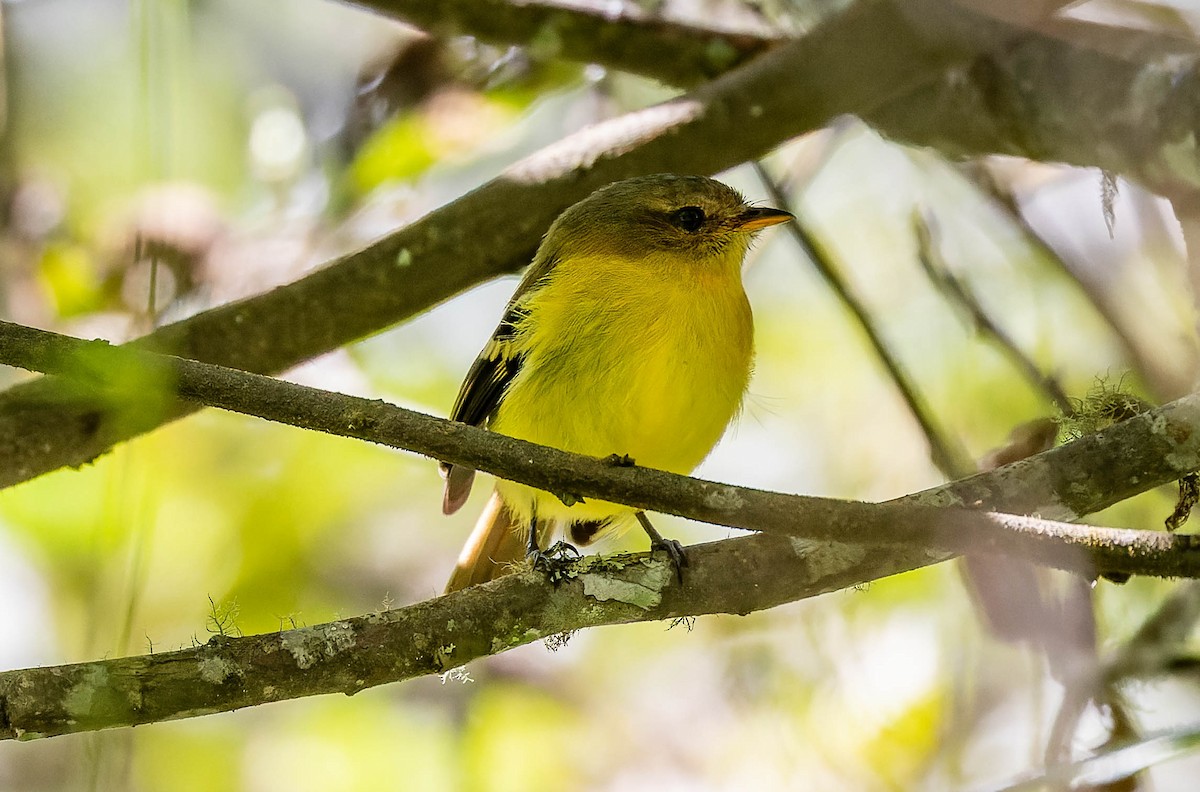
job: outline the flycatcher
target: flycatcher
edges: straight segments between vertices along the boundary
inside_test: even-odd
[[[708,455],[740,409],[753,365],[752,313],[742,285],[740,270],[754,232],[791,219],[789,212],[749,205],[737,191],[708,177],[662,174],[624,180],[600,189],[562,213],[551,226],[491,338],[466,375],[451,414],[451,419],[547,446],[591,456],[627,455],[640,465],[687,475]],[[655,544],[670,550],[678,567],[677,543],[664,542],[636,508],[597,500],[578,501],[499,479],[492,497],[464,548],[446,590],[452,591],[501,576],[527,554],[537,555],[560,527],[577,546],[622,531],[639,518]],[[443,464],[445,514],[456,512],[469,496],[475,470]]]

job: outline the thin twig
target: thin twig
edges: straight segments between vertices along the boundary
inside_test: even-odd
[[[1064,685],[1064,693],[1042,754],[1048,767],[1064,760],[1081,715],[1097,696],[1113,701],[1113,711],[1123,715],[1116,695],[1097,687],[1094,607],[1087,581],[1076,580],[1060,594],[1061,602],[1049,604],[1049,595],[1038,590],[1036,569],[1013,559],[968,559],[964,569],[977,602],[988,615],[994,632],[1010,640],[1035,640],[1044,648],[1051,672]],[[919,263],[934,286],[952,303],[967,311],[977,331],[999,346],[1023,377],[1042,392],[1065,417],[1075,414],[1075,406],[1056,379],[1044,373],[982,306],[967,286],[959,280],[942,258],[936,236],[937,227],[932,213],[918,207],[913,210],[912,223],[917,243]],[[1058,425],[1046,418],[1018,428],[1009,447],[1020,450],[1025,429],[1034,429],[1029,439],[1052,446]]]
[[[935,217],[927,210],[916,208],[911,217],[918,244],[918,260],[931,281],[948,299],[962,307],[968,313],[975,328],[999,347],[1018,371],[1065,415],[1072,415],[1075,407],[1056,378],[1043,372],[1015,341],[986,311],[972,292],[953,272],[942,259],[937,242]]]
[[[1116,316],[1111,307],[1093,285],[1080,278],[1076,271],[1054,247],[1050,245],[1032,225],[1020,206],[1014,193],[1002,186],[992,171],[984,164],[977,167],[963,170],[982,196],[988,200],[997,213],[1013,226],[1033,249],[1038,257],[1075,284],[1110,331],[1124,353],[1125,358],[1141,372],[1144,381],[1151,381],[1134,339]]]
[[[1044,792],[1048,790],[1092,790],[1138,788],[1122,785],[1127,779],[1152,766],[1195,750],[1200,744],[1200,723],[1184,726],[1128,741],[1107,748],[1074,763],[1051,767],[1046,772],[999,788],[997,792]]]
[[[1185,581],[1176,586],[1153,613],[1141,624],[1135,633],[1108,657],[1104,665],[1105,676],[1115,681],[1130,677],[1143,677],[1161,674],[1169,670],[1171,662],[1192,632],[1200,616],[1200,581]]]
[[[756,161],[753,165],[758,176],[774,202],[789,209],[796,218],[786,226],[805,255],[866,336],[870,346],[925,435],[930,447],[932,460],[947,479],[956,479],[973,473],[976,469],[969,454],[953,435],[943,427],[896,354],[887,343],[872,314],[840,272],[823,246],[808,227],[798,204],[790,200],[780,184],[769,174],[761,163]]]

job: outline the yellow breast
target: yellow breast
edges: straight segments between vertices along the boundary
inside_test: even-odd
[[[720,259],[681,261],[665,255],[660,261],[580,260],[560,263],[546,284],[532,293],[515,347],[525,358],[490,426],[496,432],[595,457],[627,453],[640,465],[688,474],[710,452],[740,408],[752,366],[752,321],[740,278],[741,248]],[[540,519],[594,520],[632,511],[627,507],[594,500],[567,508],[558,497],[518,484],[498,482],[497,489],[512,508],[525,519],[535,510]]]

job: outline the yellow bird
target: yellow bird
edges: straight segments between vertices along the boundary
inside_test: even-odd
[[[600,189],[562,213],[551,226],[491,338],[466,375],[450,418],[536,443],[586,455],[630,457],[639,465],[688,474],[708,455],[740,409],[753,365],[752,313],[742,285],[741,269],[753,232],[791,219],[786,211],[751,206],[732,188],[706,177],[662,174],[624,180]],[[683,562],[678,543],[663,541],[639,510],[601,500],[564,498],[517,483],[497,479],[494,494],[465,546],[446,590],[452,591],[501,576],[526,555],[539,555],[556,528],[563,528],[574,544],[585,545],[641,521],[655,546],[670,550],[677,567]],[[445,514],[456,512],[469,496],[475,470],[443,464]]]

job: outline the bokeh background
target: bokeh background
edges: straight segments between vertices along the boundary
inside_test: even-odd
[[[0,311],[6,319],[86,337],[128,340],[159,324],[289,281],[475,187],[519,158],[588,124],[671,96],[669,89],[638,77],[560,62],[538,48],[502,50],[462,38],[435,39],[351,6],[315,0],[30,0],[3,3],[3,130],[0,146]],[[978,621],[955,566],[945,564],[746,617],[703,617],[691,625],[643,624],[581,632],[555,651],[539,643],[468,665],[465,673],[130,730],[0,745],[0,790],[49,790],[786,790],[994,788],[1036,767],[1062,692],[1036,653],[996,641]],[[0,668],[50,664],[187,647],[219,631],[250,634],[321,622],[436,596],[488,490],[451,519],[442,516],[435,463],[403,453],[207,410],[121,446],[83,469],[59,471],[0,493]],[[1057,409],[921,267],[913,212],[931,219],[938,257],[1045,373],[1078,399],[1103,382],[1156,401],[1186,393],[1196,372],[1195,299],[1171,206],[1131,184],[1091,171],[1002,159],[965,164],[888,142],[849,118],[781,149],[764,161],[949,433],[976,459],[1003,442],[1012,428]],[[748,265],[745,282],[756,313],[758,362],[745,413],[698,475],[756,487],[866,500],[893,498],[943,482],[925,437],[858,326],[786,230],[763,236]],[[463,294],[408,323],[292,370],[287,378],[445,416],[465,371],[490,332],[517,281],[505,278]],[[654,8],[732,27],[802,29],[836,4],[688,1]],[[1200,721],[1200,689],[1186,677],[1140,682],[1123,689],[1139,730],[1147,733]],[[1167,594],[1169,583],[1141,579],[1094,588],[1101,647],[1119,647]],[[1166,491],[1147,494],[1095,517],[1102,524],[1158,529],[1174,500]],[[1154,790],[1193,790],[1200,759],[1180,758],[1150,770]],[[659,517],[660,529],[687,542],[723,538],[730,531]],[[759,174],[747,166],[721,176],[758,201],[770,195]],[[1108,734],[1103,712],[1086,715],[1075,745],[1093,748]],[[3,385],[29,375],[2,368]]]

